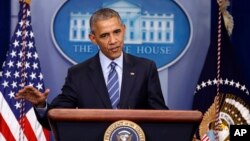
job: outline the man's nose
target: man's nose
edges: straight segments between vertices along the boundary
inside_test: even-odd
[[[110,36],[109,43],[112,44],[116,42],[116,38],[112,33]]]

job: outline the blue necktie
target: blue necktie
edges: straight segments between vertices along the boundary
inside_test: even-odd
[[[109,95],[113,109],[117,109],[117,106],[119,102],[119,87],[118,74],[115,68],[117,64],[115,62],[111,62],[110,65],[111,68],[109,73],[108,78],[107,87]]]

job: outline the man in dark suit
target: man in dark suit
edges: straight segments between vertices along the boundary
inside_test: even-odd
[[[38,112],[45,109],[58,108],[84,108],[107,109],[168,109],[164,101],[161,88],[158,74],[156,66],[154,62],[147,59],[134,56],[128,54],[123,51],[125,31],[126,28],[117,12],[108,8],[104,8],[95,12],[90,19],[90,23],[91,33],[88,35],[90,40],[99,47],[100,51],[93,57],[85,61],[70,68],[64,85],[62,89],[62,93],[57,96],[50,105],[46,103],[46,99],[49,92],[48,88],[43,94],[31,86],[27,86],[16,94],[16,99],[24,98],[34,104]],[[109,79],[110,72],[114,72],[116,73]],[[112,71],[111,63],[115,64]],[[111,89],[108,85],[112,85]]]

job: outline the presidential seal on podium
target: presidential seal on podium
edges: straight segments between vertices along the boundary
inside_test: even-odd
[[[131,121],[127,120],[120,120],[113,123],[109,126],[105,132],[104,136],[104,140],[102,141],[146,141],[145,139],[145,135],[141,127],[135,123]]]

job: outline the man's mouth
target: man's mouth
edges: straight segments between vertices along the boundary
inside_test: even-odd
[[[119,47],[110,47],[109,50],[113,52],[117,52],[119,49]]]

